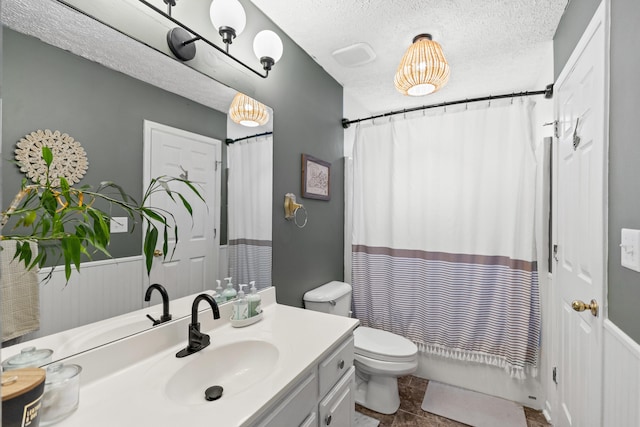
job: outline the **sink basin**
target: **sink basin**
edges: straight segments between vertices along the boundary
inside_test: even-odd
[[[180,404],[211,404],[215,402],[209,402],[205,400],[205,390],[210,387],[216,385],[222,386],[224,390],[222,396],[217,402],[224,402],[226,397],[240,393],[254,386],[272,373],[279,357],[279,351],[274,345],[266,341],[256,340],[246,340],[218,346],[211,346],[189,356],[185,360],[189,362],[173,374],[166,385],[165,392],[169,398]]]

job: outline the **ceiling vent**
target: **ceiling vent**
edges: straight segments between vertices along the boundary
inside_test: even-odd
[[[339,49],[333,52],[332,55],[338,64],[345,67],[355,67],[363,65],[373,61],[376,57],[376,55],[372,48],[366,43],[358,43]]]

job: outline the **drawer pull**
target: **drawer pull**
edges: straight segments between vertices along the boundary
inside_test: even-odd
[[[338,365],[339,369],[343,369],[345,365],[345,364],[344,360],[340,360],[338,363]]]
[[[325,423],[327,426],[331,424],[332,418],[331,414],[327,415],[325,419]]]

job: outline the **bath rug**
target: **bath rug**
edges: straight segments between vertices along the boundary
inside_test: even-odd
[[[421,407],[425,411],[476,427],[526,427],[527,425],[523,407],[515,402],[475,392],[433,381],[429,381],[428,386]]]
[[[379,421],[372,418],[356,411],[354,413],[354,426],[357,427],[376,427],[379,425]]]

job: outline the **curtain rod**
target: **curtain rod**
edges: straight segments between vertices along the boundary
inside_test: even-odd
[[[229,138],[225,140],[225,144],[230,145],[228,144],[232,144],[235,142],[250,139],[256,137],[271,135],[274,133],[272,132],[263,132],[265,133],[261,133],[244,137],[235,139],[229,139]]]
[[[386,117],[394,115],[440,107],[443,107],[473,102],[488,101],[496,99],[500,99],[538,95],[544,95],[547,100],[553,97],[553,84],[548,84],[544,90],[523,92],[499,95],[492,95],[484,97],[474,98],[462,100],[445,102],[400,110],[397,110],[381,114],[359,119],[350,120],[346,118],[342,118],[342,125],[344,129],[348,128],[353,123],[357,123],[368,120],[372,120],[378,118]]]

